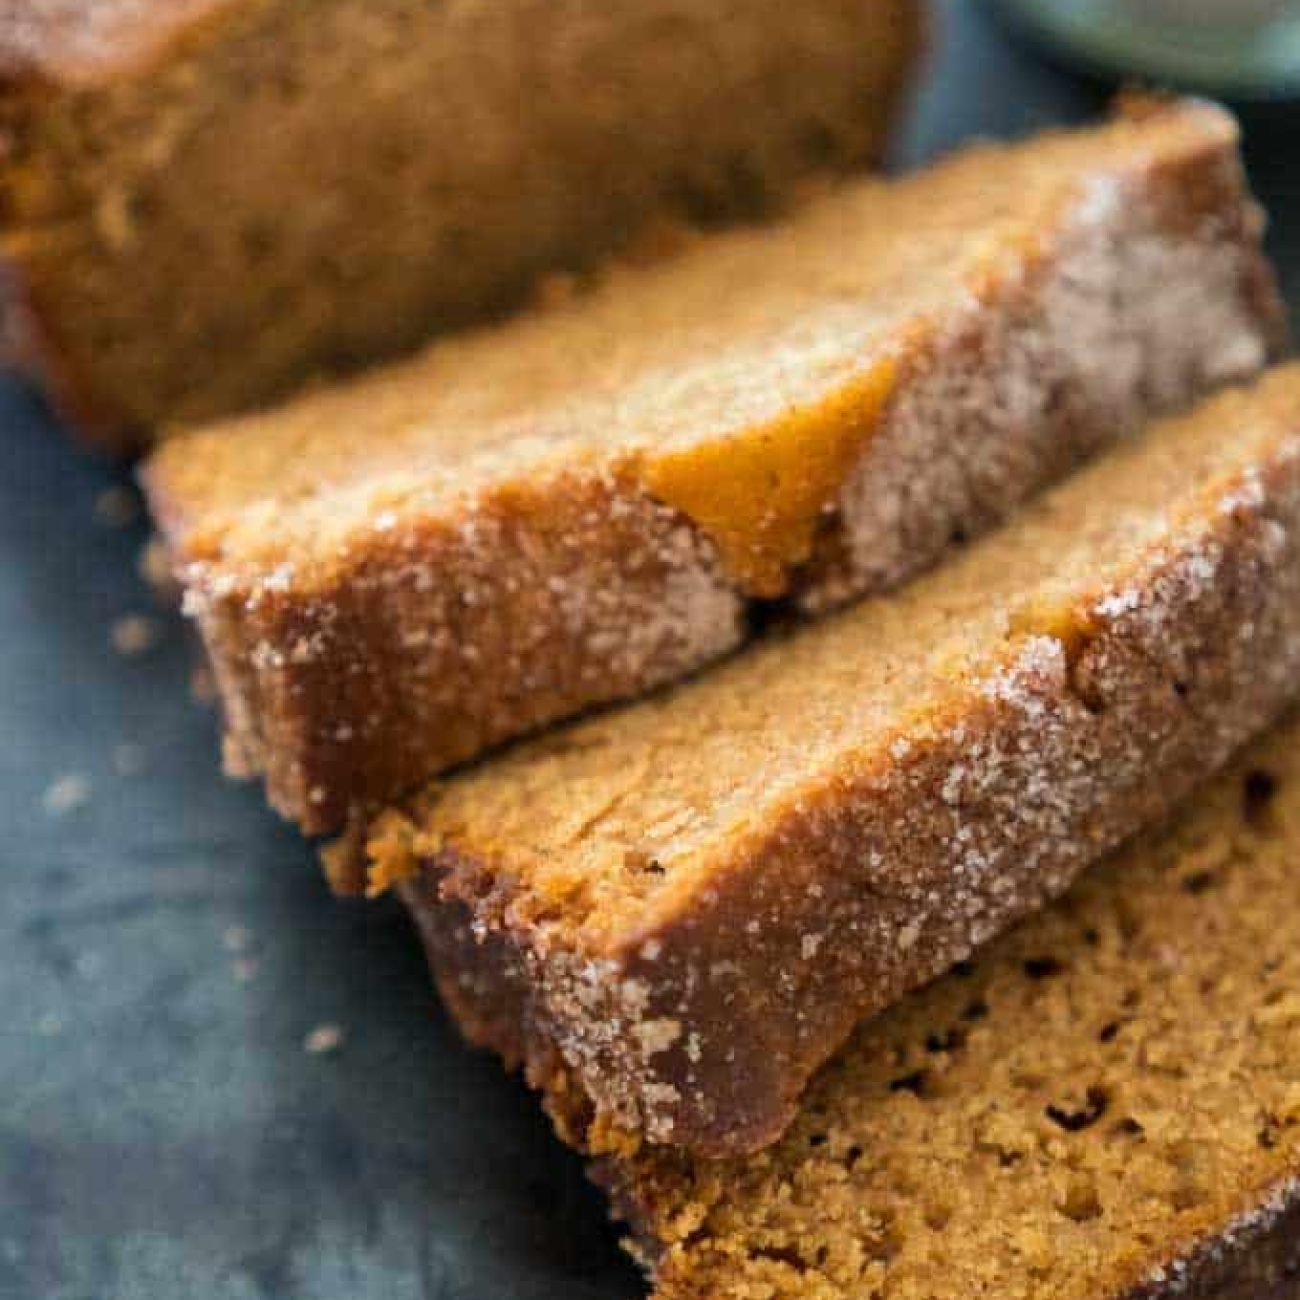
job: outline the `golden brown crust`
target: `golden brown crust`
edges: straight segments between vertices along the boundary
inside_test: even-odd
[[[238,586],[192,603],[227,705],[238,701],[242,716],[227,716],[227,766],[236,773],[263,770],[275,804],[314,831],[335,827],[351,807],[372,805],[427,771],[431,749],[439,766],[475,755],[508,736],[566,715],[597,699],[639,694],[728,651],[740,640],[742,603],[722,580],[710,550],[671,512],[602,474],[578,471],[506,488],[481,504],[471,529],[442,525],[376,542],[345,593],[308,602],[265,589],[253,600]],[[572,639],[594,647],[591,659],[556,652]],[[258,728],[274,727],[278,744],[258,743]],[[569,585],[593,597],[575,601]]]
[[[432,796],[416,814],[411,850],[432,869],[407,892],[419,912],[443,899],[471,908],[477,934],[501,936],[476,958],[473,946],[450,943],[452,967],[439,976],[487,999],[475,1018],[479,1038],[514,1018],[495,1009],[525,991],[524,1042],[544,1083],[556,1044],[595,1102],[602,1134],[611,1122],[640,1136],[710,1152],[759,1148],[781,1133],[807,1079],[857,1021],[948,967],[1005,926],[1060,892],[1075,874],[1205,778],[1286,703],[1300,660],[1300,441],[1288,431],[1291,370],[1265,382],[1261,407],[1278,426],[1249,470],[1196,486],[1128,567],[1054,608],[1027,607],[1016,635],[982,667],[956,667],[951,694],[858,752],[847,738],[840,758],[783,803],[770,798],[706,864],[668,879],[654,906],[600,907],[610,933],[582,931],[579,889],[600,886],[578,863],[567,877],[562,845],[536,863],[512,847],[491,801],[477,809],[472,783],[458,805]],[[524,798],[522,781],[566,781],[564,761],[540,747],[533,772],[522,754],[511,791]],[[1237,394],[1200,428],[1231,438]],[[572,743],[600,755],[599,738],[579,730]],[[635,765],[633,745],[606,762]],[[638,718],[654,737],[655,712]]]
[[[1300,1291],[1300,1173],[1287,1178],[1248,1212],[1246,1223],[1227,1225],[1219,1234],[1209,1234],[1189,1245],[1172,1264],[1162,1265],[1162,1275],[1145,1281],[1123,1296],[1122,1300],[1244,1300],[1293,1300]]]
[[[176,447],[147,471],[147,485],[223,682],[235,771],[264,774],[272,804],[312,833],[336,829],[356,807],[391,796],[429,775],[533,728],[682,675],[739,644],[743,607],[754,593],[727,565],[709,521],[668,508],[636,465],[615,457],[518,488],[493,488],[426,522],[403,520],[390,534],[356,538],[328,582],[274,590],[277,575],[229,561],[188,512],[191,502]],[[893,585],[937,560],[958,536],[971,536],[1006,516],[1024,497],[1158,410],[1179,405],[1211,385],[1250,373],[1280,342],[1282,316],[1270,273],[1258,250],[1258,218],[1245,193],[1230,131],[1211,113],[1204,134],[1114,182],[1108,176],[1014,265],[1002,265],[954,311],[898,340],[894,388],[865,451],[841,460],[842,491],[823,516],[813,558],[784,575],[796,605],[811,613]],[[1171,120],[1185,127],[1206,110],[1174,107]]]

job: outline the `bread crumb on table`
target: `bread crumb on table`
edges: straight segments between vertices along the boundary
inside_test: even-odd
[[[113,648],[119,654],[125,657],[134,657],[145,653],[156,645],[161,635],[161,627],[157,620],[141,615],[128,615],[118,619],[112,624],[110,635]]]
[[[333,1023],[323,1023],[310,1031],[303,1040],[303,1050],[310,1055],[324,1055],[337,1053],[344,1046],[345,1034],[341,1026]]]
[[[50,816],[62,816],[72,813],[89,802],[91,795],[91,787],[88,778],[79,773],[69,773],[54,780],[47,788],[42,797],[42,806]]]
[[[43,1038],[51,1038],[56,1037],[62,1033],[64,1028],[64,1020],[55,1012],[46,1012],[41,1015],[36,1024],[36,1029],[39,1036]]]
[[[169,593],[173,586],[174,580],[165,546],[159,537],[154,536],[140,549],[137,559],[137,573],[157,593],[164,596],[169,603],[174,603]]]
[[[251,931],[245,926],[236,924],[227,927],[223,930],[221,938],[223,946],[231,953],[244,953],[251,947],[253,938]]]

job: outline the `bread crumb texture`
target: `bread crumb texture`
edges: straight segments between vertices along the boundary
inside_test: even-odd
[[[1168,827],[1146,834],[1082,880],[1062,902],[1003,938],[983,955],[859,1030],[810,1087],[797,1119],[778,1145],[746,1159],[706,1162],[660,1152],[605,1165],[601,1175],[638,1228],[643,1256],[656,1267],[658,1300],[917,1300],[986,1296],[1009,1300],[1109,1300],[1123,1296],[1282,1296],[1300,1261],[1300,819],[1300,723],[1294,718],[1240,759]]]

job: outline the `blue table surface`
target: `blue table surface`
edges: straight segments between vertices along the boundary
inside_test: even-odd
[[[556,1144],[532,1099],[489,1058],[464,1050],[437,1008],[413,934],[395,906],[333,902],[305,845],[266,810],[256,789],[225,782],[218,773],[213,717],[188,698],[189,652],[179,617],[156,610],[135,566],[146,525],[111,528],[96,517],[95,502],[126,475],[75,450],[34,396],[0,380],[4,472],[0,479],[0,1021],[0,1296],[57,1300],[380,1300],[619,1300],[644,1294],[575,1158]],[[974,4],[957,0],[944,8],[929,79],[913,108],[898,162],[921,160],[971,135],[1005,135],[1097,114],[1110,92],[1045,64]],[[1254,183],[1275,216],[1271,239],[1293,304],[1300,303],[1300,116],[1276,107],[1247,115],[1247,150]],[[139,612],[160,619],[159,644],[136,658],[114,653],[109,636],[114,621]],[[322,1023],[343,1027],[343,1049],[318,1056],[303,1051],[303,1036]],[[56,782],[89,795],[80,806],[53,816],[43,801]]]

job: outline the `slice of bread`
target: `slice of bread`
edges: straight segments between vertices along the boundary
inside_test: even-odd
[[[1244,756],[1169,827],[1147,835],[1087,876],[1062,903],[1001,940],[985,954],[862,1028],[817,1078],[783,1141],[759,1155],[717,1162],[660,1151],[602,1165],[600,1175],[638,1231],[641,1257],[657,1271],[656,1300],[921,1300],[984,1296],[1009,1300],[1287,1300],[1300,1285],[1300,722],[1294,718]]]
[[[779,225],[705,238],[652,265],[615,269],[591,292],[495,329],[441,342],[419,359],[264,413],[168,442],[146,468],[145,481],[222,689],[232,772],[264,775],[273,805],[312,833],[337,828],[353,805],[387,799],[429,775],[539,726],[673,680],[736,647],[747,634],[747,612],[774,598],[807,613],[895,585],[1151,414],[1258,368],[1280,335],[1280,313],[1238,160],[1235,123],[1213,105],[1146,105],[1103,127],[974,149],[913,179],[845,185]]]
[[[439,785],[379,821],[369,842],[377,886],[400,879],[422,916],[444,993],[470,1038],[526,1061],[560,1122],[591,1148],[645,1140],[715,1152],[757,1149],[780,1135],[807,1080],[859,1021],[945,969],[1063,888],[1084,867],[1167,807],[1281,710],[1300,682],[1300,364],[1155,427],[1051,492],[1007,526],[904,590],[766,643],[671,693],[557,732]],[[566,1081],[570,1075],[592,1101],[594,1118]]]
[[[807,177],[876,161],[919,47],[920,0],[334,0],[3,0],[0,7],[0,251],[10,288],[6,317],[12,352],[43,379],[64,411],[88,432],[116,445],[166,420],[208,418],[276,397],[320,370],[349,366],[412,347],[436,327],[480,316],[521,299],[540,272],[580,264],[633,238],[646,223],[749,215],[790,196]]]

